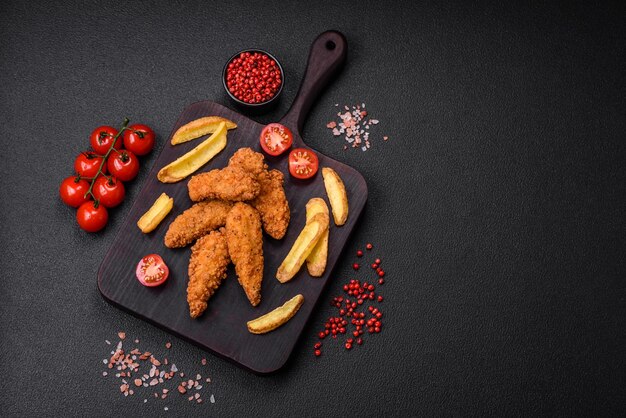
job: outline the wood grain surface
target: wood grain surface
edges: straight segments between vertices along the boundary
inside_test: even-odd
[[[190,248],[170,249],[164,246],[163,239],[168,226],[176,216],[192,205],[187,192],[187,179],[174,184],[161,184],[156,177],[158,170],[197,145],[204,138],[174,146],[167,141],[152,169],[150,175],[104,259],[98,273],[98,287],[104,298],[109,302],[256,373],[263,374],[274,372],[284,365],[313,310],[350,234],[354,228],[367,199],[367,186],[362,176],[354,169],[318,153],[320,167],[332,167],[342,178],[346,186],[350,208],[348,220],[342,228],[335,226],[331,217],[328,263],[322,278],[309,277],[305,265],[292,281],[285,284],[278,283],[275,273],[305,223],[305,205],[311,197],[321,197],[328,201],[320,171],[311,181],[299,181],[288,175],[287,154],[274,158],[266,156],[266,164],[283,172],[285,176],[285,189],[291,211],[291,223],[283,240],[275,240],[264,234],[263,248],[265,259],[261,304],[255,308],[249,304],[231,265],[228,271],[228,277],[210,300],[207,309],[199,319],[190,319],[186,298],[187,276]],[[306,147],[300,134],[306,116],[317,96],[341,67],[346,58],[347,44],[342,34],[331,31],[320,35],[312,45],[306,72],[298,94],[290,110],[281,122],[294,131],[294,147]],[[192,104],[183,111],[172,130],[172,134],[181,126],[200,117],[214,115],[225,117],[237,123],[238,128],[229,132],[227,147],[197,173],[224,167],[237,148],[246,147],[261,152],[258,137],[264,126],[215,102],[203,101]],[[298,314],[282,327],[266,335],[253,335],[247,331],[246,322],[268,312],[300,292],[306,299]],[[165,286],[150,288],[141,285],[135,277],[136,264],[144,256],[151,253],[159,253],[170,267],[170,276]],[[154,232],[143,235],[136,225],[137,221],[163,191],[174,198],[174,209]]]

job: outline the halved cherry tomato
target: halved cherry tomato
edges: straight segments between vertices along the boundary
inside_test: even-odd
[[[115,136],[117,135],[118,131],[114,128],[110,126],[100,126],[93,131],[90,136],[90,143],[94,151],[98,154],[106,154],[110,148],[113,142]],[[119,136],[115,142],[115,149],[120,149],[122,140]]]
[[[292,132],[286,127],[278,123],[272,123],[265,126],[260,135],[260,143],[263,150],[268,154],[272,156],[277,156],[281,154],[291,147],[293,140]]]
[[[142,156],[149,153],[153,149],[155,141],[155,134],[153,130],[146,125],[140,124],[135,124],[128,127],[128,129],[123,132],[123,139],[124,147],[139,156]]]
[[[114,177],[107,178],[103,176],[99,176],[95,181],[92,191],[95,198],[105,207],[110,208],[117,206],[122,202],[125,196],[125,189],[123,183]]]
[[[99,168],[103,160],[102,157],[98,157],[95,153],[91,152],[83,152],[76,157],[74,164],[74,168],[76,172],[82,177],[92,178],[96,176]],[[102,168],[103,173],[106,173],[106,164]]]
[[[82,204],[78,209],[76,214],[77,222],[82,229],[88,232],[97,232],[106,226],[108,219],[108,211],[104,206],[93,201],[89,201]]]
[[[313,177],[317,173],[319,164],[317,155],[312,150],[303,148],[298,148],[291,151],[289,155],[289,171],[292,176],[299,179],[308,179]]]
[[[59,190],[60,196],[64,203],[72,207],[77,207],[91,199],[85,196],[89,188],[89,183],[77,176],[70,176],[63,180]]]
[[[141,259],[137,265],[136,270],[136,277],[144,286],[153,287],[163,284],[167,279],[169,275],[169,268],[158,254],[149,254]]]
[[[135,178],[139,172],[140,166],[138,158],[131,152],[126,150],[122,150],[118,152],[114,152],[110,154],[107,163],[108,170],[110,174],[123,181],[129,181]]]

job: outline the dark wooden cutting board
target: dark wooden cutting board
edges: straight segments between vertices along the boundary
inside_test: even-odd
[[[367,199],[367,186],[362,176],[354,169],[318,153],[320,167],[332,167],[341,177],[346,185],[350,209],[348,220],[342,227],[336,227],[331,219],[328,262],[323,278],[311,278],[304,266],[293,280],[283,285],[274,278],[277,270],[305,223],[305,205],[311,197],[321,197],[328,201],[320,171],[311,181],[297,181],[289,176],[286,155],[266,160],[270,168],[280,169],[285,175],[285,189],[291,211],[291,221],[286,236],[280,241],[264,235],[263,249],[265,259],[261,304],[255,308],[251,306],[238,282],[232,266],[228,269],[228,277],[210,300],[208,308],[199,319],[190,319],[186,299],[187,276],[190,248],[170,249],[164,246],[163,239],[168,226],[177,215],[192,205],[188,196],[187,179],[174,184],[161,184],[156,177],[158,170],[194,147],[204,138],[175,146],[170,145],[171,134],[151,171],[130,212],[104,259],[98,273],[98,287],[105,300],[174,334],[259,374],[272,373],[284,365],[313,310],[324,287],[331,278],[331,273],[348,238],[354,227]],[[306,147],[300,134],[306,116],[315,99],[345,61],[348,48],[344,35],[330,30],[320,35],[312,45],[306,72],[299,92],[290,110],[281,121],[294,132],[294,147]],[[172,130],[172,135],[180,126],[203,116],[218,115],[237,122],[238,128],[228,132],[227,147],[197,173],[224,167],[237,148],[246,147],[261,152],[258,138],[264,126],[215,102],[203,101],[191,105],[184,110]],[[297,315],[283,326],[267,334],[255,336],[247,331],[246,322],[273,309],[300,292],[306,299]],[[149,253],[159,253],[170,267],[170,276],[165,285],[154,288],[142,286],[135,277],[136,263]],[[174,209],[154,232],[144,235],[135,223],[163,191],[174,199]]]

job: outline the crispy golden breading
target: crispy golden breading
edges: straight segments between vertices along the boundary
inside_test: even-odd
[[[194,201],[199,201],[209,199],[217,199],[233,201],[242,201],[251,200],[258,196],[261,187],[252,174],[238,167],[224,167],[226,168],[213,170],[193,176],[188,183],[189,197]]]
[[[262,154],[254,151],[249,148],[241,148],[232,156],[229,162],[229,166],[241,168],[254,175],[261,188],[259,195],[249,203],[259,211],[265,232],[272,237],[276,239],[280,239],[284,237],[290,221],[290,210],[283,186],[284,176],[280,171],[276,170],[268,171]]]
[[[235,203],[227,217],[226,224],[226,234],[229,254],[234,264],[238,279],[252,305],[255,306],[259,304],[261,299],[261,284],[263,276],[263,268],[264,264],[262,232],[260,216],[257,210],[245,203]]]
[[[257,177],[258,181],[261,186],[261,192],[255,199],[250,202],[252,206],[258,210],[261,216],[265,232],[273,238],[278,239],[282,239],[286,233],[290,220],[290,210],[283,186],[284,176],[279,170],[274,169],[272,170],[263,172]]]
[[[230,259],[226,239],[225,232],[223,228],[217,231],[213,231],[197,240],[191,249],[191,256],[188,269],[189,280],[187,290],[187,299],[191,318],[197,318],[207,307],[207,301],[215,292],[221,283],[226,277],[226,272]]]
[[[247,147],[241,148],[235,152],[229,161],[229,166],[234,166],[239,167],[252,174],[258,176],[262,172],[266,171],[268,167],[265,163],[263,154],[254,151],[250,148]]]
[[[233,204],[229,202],[218,200],[207,200],[195,204],[178,216],[170,225],[164,239],[165,246],[172,248],[183,247],[190,244],[195,240],[205,235],[211,231],[224,226],[226,222],[226,217]]]

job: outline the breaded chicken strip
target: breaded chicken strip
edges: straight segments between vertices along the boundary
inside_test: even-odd
[[[199,201],[209,199],[217,199],[233,201],[242,201],[251,200],[258,196],[261,187],[252,174],[238,167],[224,167],[226,168],[212,170],[192,177],[188,184],[189,195],[192,201]]]
[[[250,303],[254,306],[259,305],[261,298],[261,284],[263,276],[263,267],[264,263],[262,233],[260,215],[255,209],[247,204],[239,202],[235,204],[227,216],[226,225],[226,234],[229,254],[234,264],[240,285],[242,286]]]
[[[265,163],[263,154],[254,151],[248,147],[238,149],[229,160],[228,165],[232,167],[239,167],[256,176],[265,171],[267,171],[268,166]]]
[[[170,225],[164,239],[165,246],[172,248],[183,247],[212,231],[225,225],[227,215],[233,204],[229,202],[218,200],[207,200],[195,204],[178,216]]]
[[[283,238],[285,234],[290,221],[290,210],[283,186],[284,176],[280,171],[276,170],[268,171],[262,154],[254,151],[249,148],[241,148],[229,159],[229,166],[241,168],[254,175],[261,187],[261,191],[257,197],[249,203],[259,211],[265,232],[273,238],[278,239]]]
[[[265,232],[273,238],[278,239],[282,239],[286,233],[290,220],[290,210],[283,186],[284,176],[279,170],[275,169],[263,172],[257,177],[258,181],[261,186],[261,193],[249,203],[260,212]]]
[[[191,317],[196,318],[203,313],[207,306],[207,301],[215,292],[221,283],[226,277],[226,273],[227,267],[230,262],[224,227],[217,231],[213,231],[197,240],[191,249],[191,256],[188,269],[189,280],[187,290],[187,299]]]

